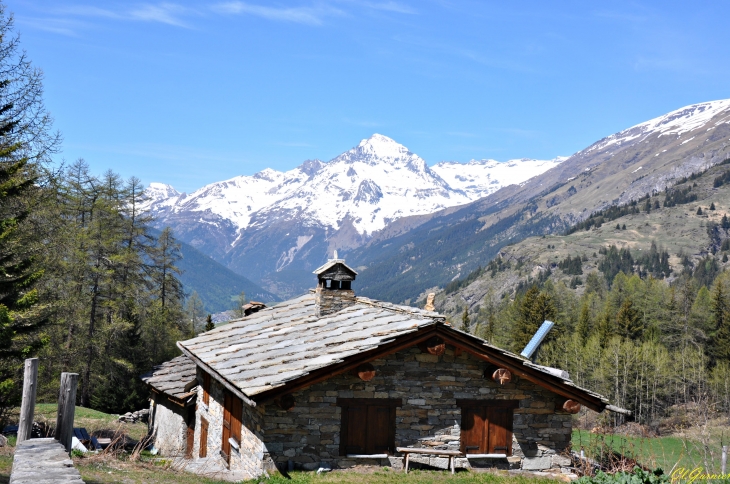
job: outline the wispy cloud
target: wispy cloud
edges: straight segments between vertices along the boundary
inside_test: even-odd
[[[77,31],[82,25],[82,23],[72,19],[58,18],[50,18],[30,17],[18,16],[17,20],[19,24],[28,26],[35,29],[73,37],[77,37]]]
[[[170,25],[182,27],[188,27],[188,24],[181,18],[194,12],[187,8],[174,4],[164,3],[157,5],[144,5],[129,12],[130,17],[137,20],[163,23]]]
[[[212,10],[221,14],[244,14],[256,16],[271,20],[291,22],[312,25],[321,25],[326,17],[344,14],[341,10],[322,4],[322,5],[299,7],[275,7],[256,5],[240,1],[232,1],[213,5]]]
[[[414,9],[409,6],[399,3],[392,1],[386,2],[360,2],[360,5],[372,9],[404,14],[408,14],[412,15],[418,13]]]
[[[65,7],[56,10],[54,13],[61,16],[61,19],[67,19],[76,17],[99,18],[113,19],[124,21],[137,21],[161,23],[179,27],[190,28],[190,24],[184,19],[198,13],[191,9],[177,4],[164,2],[156,4],[140,4],[134,7],[116,10],[89,5],[77,5]]]

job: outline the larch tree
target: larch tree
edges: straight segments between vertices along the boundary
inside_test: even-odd
[[[42,242],[46,229],[37,216],[45,182],[45,167],[50,155],[57,151],[61,136],[51,133],[52,120],[43,103],[43,73],[33,66],[21,49],[18,35],[14,32],[12,16],[6,15],[5,6],[0,3],[0,426],[2,426],[8,410],[19,402],[23,359],[34,356],[47,342],[41,331],[47,324],[50,307],[42,292],[41,281],[44,275],[42,262],[46,247]]]

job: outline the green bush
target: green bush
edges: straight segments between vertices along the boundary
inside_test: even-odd
[[[662,469],[657,469],[652,472],[643,470],[637,466],[630,472],[618,472],[614,474],[609,474],[599,471],[594,477],[586,476],[582,477],[575,482],[582,484],[658,484],[670,482],[670,477],[664,473]]]

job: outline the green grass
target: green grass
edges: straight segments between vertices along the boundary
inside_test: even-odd
[[[147,434],[147,424],[143,423],[133,424],[118,422],[118,416],[101,412],[87,408],[75,406],[74,427],[84,427],[90,434],[96,431],[105,430],[121,431],[125,433],[135,440],[139,440]],[[35,410],[35,420],[40,422],[44,420],[55,426],[57,404],[53,404],[37,404]]]
[[[287,483],[296,484],[359,484],[363,483],[386,484],[394,483],[431,484],[441,483],[468,484],[486,483],[493,484],[520,484],[553,483],[555,480],[522,476],[510,476],[487,472],[458,472],[452,475],[446,471],[429,471],[413,470],[406,475],[401,472],[388,469],[384,469],[373,473],[362,473],[351,471],[337,471],[318,475],[312,472],[294,472],[290,474],[291,480],[278,475],[265,482],[272,484],[283,484]],[[251,484],[260,481],[252,479]]]
[[[384,469],[375,472],[345,471],[335,471],[318,475],[314,472],[291,472],[290,479],[277,474],[266,480],[259,478],[244,482],[255,484],[263,481],[268,484],[390,484],[442,484],[545,484],[554,483],[554,480],[534,477],[501,475],[493,473],[458,472],[453,476],[446,471],[425,471],[415,470],[406,475],[399,471]],[[131,462],[109,458],[103,460],[83,458],[73,461],[86,484],[108,484],[122,482],[126,484],[221,484],[225,482],[167,468],[162,468],[156,462]]]
[[[660,467],[668,473],[675,467],[693,468],[697,466],[705,467],[706,461],[702,445],[698,442],[691,440],[672,436],[664,437],[645,438],[606,434],[593,434],[584,430],[574,430],[572,436],[573,449],[579,452],[583,447],[587,456],[594,458],[598,457],[601,451],[605,452],[609,448],[626,456],[635,458],[639,463],[653,469]],[[719,466],[719,456],[713,461],[708,455],[707,459],[709,464]],[[716,447],[720,448],[719,440]]]

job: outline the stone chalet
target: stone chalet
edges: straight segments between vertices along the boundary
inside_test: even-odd
[[[356,297],[351,287],[357,273],[337,258],[317,269],[318,287],[310,293],[268,308],[258,304],[254,313],[178,344],[184,355],[157,367],[144,378],[152,390],[150,430],[161,454],[190,460],[193,469],[202,462],[216,462],[238,478],[254,478],[277,469],[345,468],[357,465],[403,467],[403,448],[420,449],[421,454],[409,454],[410,463],[447,469],[450,460],[438,452],[453,451],[456,468],[491,466],[537,470],[567,467],[573,415],[583,406],[594,411],[615,410],[604,397],[575,385],[565,372],[535,364],[472,335],[455,329],[437,312]]]

